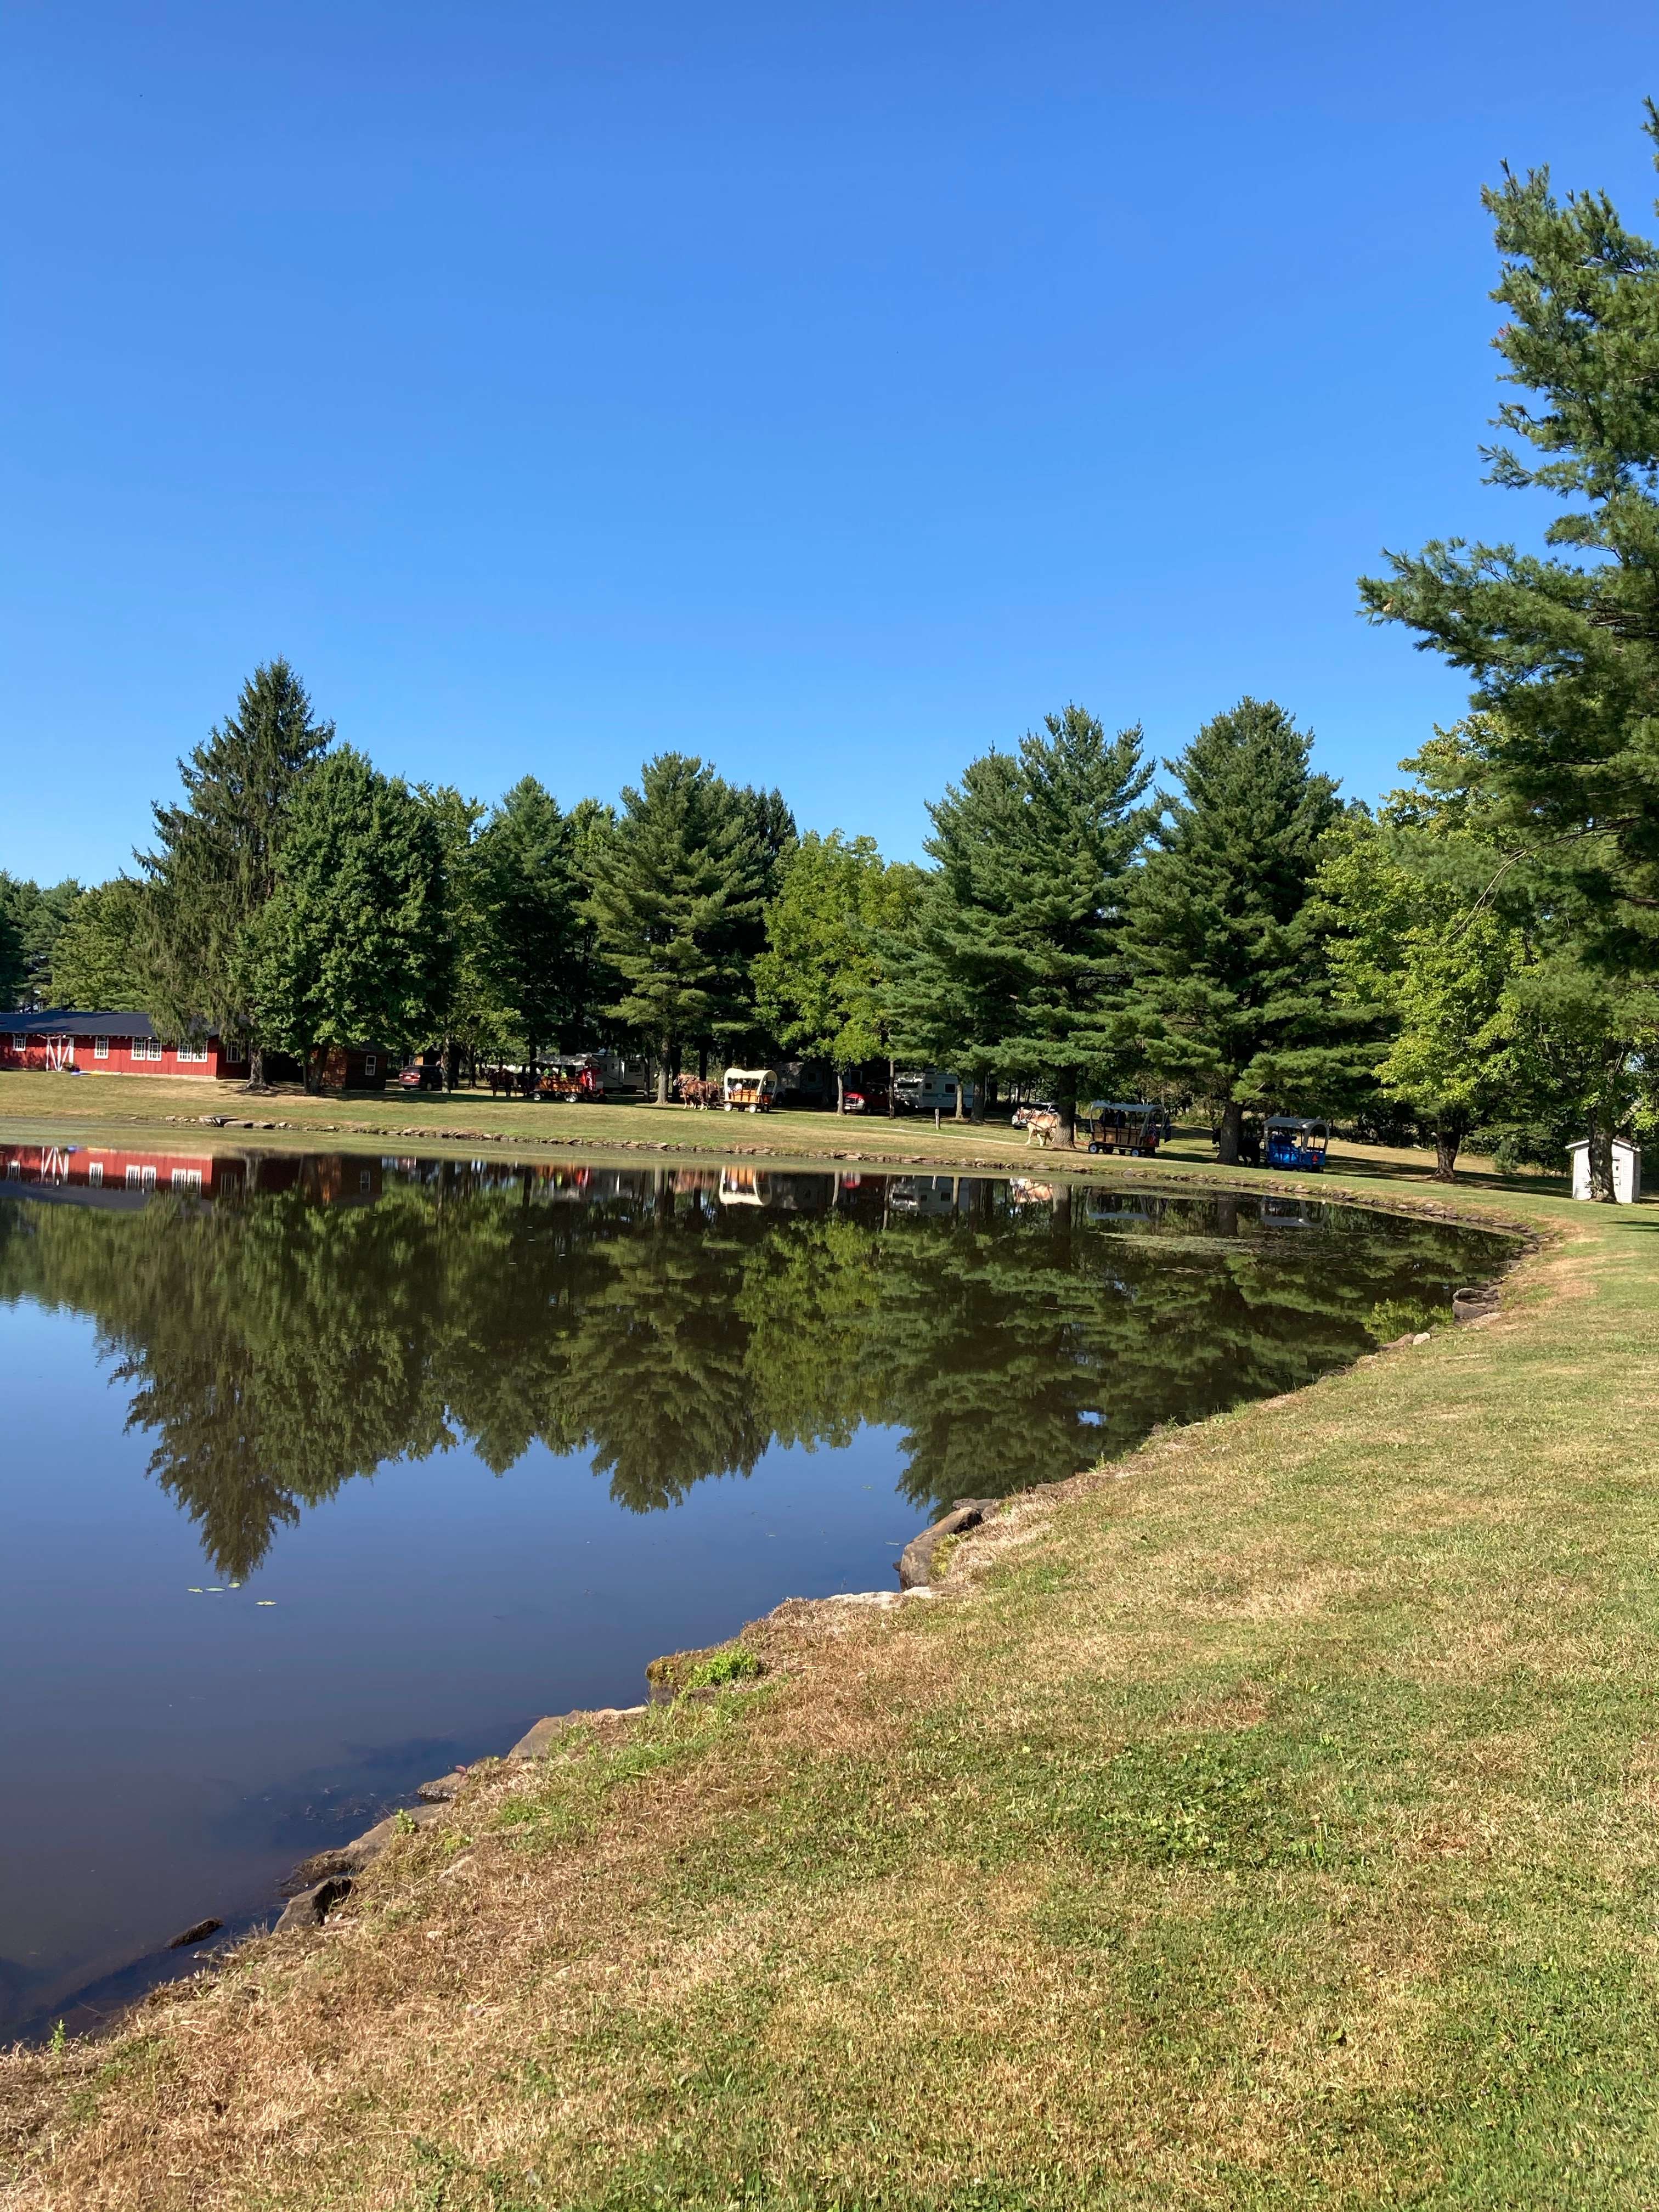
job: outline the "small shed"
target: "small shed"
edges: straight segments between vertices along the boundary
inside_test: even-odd
[[[1615,1202],[1622,1204],[1636,1204],[1641,1196],[1641,1148],[1623,1139],[1613,1139],[1611,1148]],[[1583,1139],[1568,1146],[1573,1199],[1589,1200],[1590,1194],[1589,1140]]]

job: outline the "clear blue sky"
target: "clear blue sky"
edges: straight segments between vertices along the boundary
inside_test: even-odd
[[[112,872],[256,660],[285,653],[342,732],[386,769],[494,796],[529,769],[564,799],[614,793],[652,750],[696,750],[736,780],[781,783],[805,826],[871,830],[895,854],[918,851],[927,800],[970,757],[1074,696],[1112,724],[1139,719],[1162,752],[1245,690],[1275,696],[1316,730],[1322,763],[1367,797],[1462,694],[1455,678],[1355,616],[1354,576],[1379,550],[1453,531],[1527,536],[1528,502],[1480,489],[1476,450],[1495,399],[1491,234],[1476,194],[1505,159],[1610,189],[1640,228],[1654,196],[1638,102],[1659,81],[1659,18],[1650,4],[64,4],[13,0],[3,41],[4,495],[0,865],[44,878]]]

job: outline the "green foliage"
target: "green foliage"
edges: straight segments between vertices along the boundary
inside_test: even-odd
[[[58,936],[83,891],[76,878],[66,878],[53,886],[43,887],[30,879],[18,879],[0,870],[0,1006],[43,1006],[52,1003],[52,957]]]
[[[1570,885],[1595,963],[1614,972],[1651,972],[1659,942],[1659,252],[1624,227],[1603,192],[1554,196],[1545,168],[1485,192],[1503,268],[1494,295],[1510,316],[1495,340],[1510,383],[1543,403],[1506,402],[1497,422],[1541,458],[1528,463],[1509,444],[1489,451],[1490,481],[1512,489],[1538,489],[1572,506],[1548,527],[1547,540],[1589,557],[1576,560],[1517,555],[1513,549],[1437,541],[1417,556],[1389,555],[1389,575],[1361,580],[1362,601],[1373,620],[1402,622],[1474,680],[1476,704],[1492,711],[1492,743],[1481,770],[1510,845]],[[1659,136],[1659,122],[1650,102],[1647,130]]]
[[[142,1009],[146,1000],[154,921],[147,885],[124,875],[85,892],[73,903],[52,948],[52,1002],[61,1006],[93,1010]]]
[[[586,1009],[581,1005],[582,952],[586,930],[578,908],[584,888],[579,871],[576,826],[534,776],[526,776],[504,796],[480,835],[474,856],[477,896],[488,933],[481,958],[496,1000],[525,1052],[575,1042]]]
[[[1309,769],[1310,739],[1276,704],[1248,699],[1205,726],[1172,767],[1182,777],[1182,794],[1165,797],[1151,854],[1133,887],[1125,1022],[1144,1060],[1159,1075],[1189,1085],[1223,1105],[1222,1158],[1235,1160],[1243,1104],[1326,1114],[1362,1095],[1366,1084],[1365,1022],[1336,1001],[1329,973],[1325,914],[1310,895],[1324,838],[1342,814],[1334,783]]]
[[[611,835],[594,849],[595,879],[584,910],[595,928],[599,951],[621,977],[622,994],[607,1012],[650,1042],[659,1059],[659,1097],[665,1097],[667,1063],[680,1045],[737,1036],[753,1024],[748,963],[762,920],[770,863],[759,825],[760,809],[738,799],[712,769],[695,757],[670,752],[645,763],[639,787],[624,789],[623,813]]]
[[[393,1048],[422,1040],[448,998],[453,951],[446,923],[443,839],[431,806],[401,781],[381,776],[362,753],[343,747],[314,766],[290,801],[272,894],[258,927],[254,1004],[263,1035],[290,1052],[303,1054],[313,1046],[375,1044]]]
[[[837,830],[826,837],[810,832],[781,864],[780,889],[766,910],[767,945],[753,965],[757,1008],[786,1046],[844,1069],[883,1052],[887,1042],[882,1001],[884,975],[881,951],[884,933],[902,930],[917,895],[921,872],[905,864],[884,865],[873,839],[863,836],[847,841]]]
[[[236,711],[179,765],[185,803],[154,808],[157,849],[142,858],[151,890],[155,925],[145,981],[145,1009],[175,1037],[210,1030],[250,1042],[252,1075],[259,1079],[268,1034],[261,1003],[262,972],[270,953],[264,933],[266,908],[277,887],[280,853],[297,793],[334,736],[333,725],[313,723],[309,698],[294,670],[280,659],[259,667],[243,688]]]
[[[766,1672],[763,1664],[755,1654],[739,1644],[732,1644],[711,1654],[688,1669],[679,1686],[685,1691],[710,1687],[718,1687],[758,1679]]]
[[[1582,1091],[1597,1195],[1610,1195],[1609,1141],[1651,1051],[1656,1018],[1651,983],[1659,959],[1659,250],[1623,226],[1605,192],[1554,195],[1545,168],[1485,192],[1503,265],[1495,296],[1509,312],[1495,343],[1522,398],[1504,403],[1496,419],[1512,441],[1488,452],[1489,481],[1510,489],[1541,490],[1565,505],[1545,533],[1549,544],[1579,556],[1519,555],[1513,548],[1436,540],[1415,556],[1389,554],[1388,576],[1361,579],[1362,602],[1373,621],[1401,622],[1474,679],[1474,702],[1485,712],[1485,742],[1466,759],[1467,774],[1504,850],[1502,873],[1522,873],[1540,917],[1547,915],[1549,982],[1540,977],[1534,1009],[1545,1023],[1570,1009],[1579,1045],[1598,1065]],[[1647,131],[1659,142],[1659,112],[1648,102]],[[1603,980],[1600,1013],[1590,1018],[1596,977]]]
[[[9,877],[0,876],[0,1004],[8,1011],[22,1004],[27,974],[22,927],[12,903],[13,882]]]
[[[1131,867],[1152,816],[1141,805],[1152,773],[1142,764],[1138,726],[1109,738],[1099,720],[1073,703],[1022,738],[1015,755],[985,755],[930,810],[934,827],[927,848],[936,862],[907,934],[895,947],[890,1000],[893,1025],[905,1048],[975,1073],[1035,1078],[1052,1086],[1068,1112],[1085,1074],[1109,1062],[1115,1048],[1102,1022],[1109,993],[1119,980],[1124,910]]]

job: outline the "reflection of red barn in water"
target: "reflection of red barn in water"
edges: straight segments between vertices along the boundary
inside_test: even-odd
[[[160,1191],[185,1198],[210,1196],[241,1184],[246,1163],[203,1155],[125,1150],[118,1147],[0,1146],[0,1191],[26,1188],[33,1194],[102,1194],[140,1201]]]
[[[243,1194],[269,1194],[296,1189],[314,1203],[330,1206],[373,1201],[385,1187],[384,1164],[378,1158],[352,1154],[225,1154],[141,1151],[100,1146],[37,1146],[0,1145],[0,1196],[9,1191],[106,1205],[139,1205],[155,1194],[170,1194],[181,1199],[213,1199]]]

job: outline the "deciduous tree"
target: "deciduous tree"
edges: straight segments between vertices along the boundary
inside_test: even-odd
[[[283,1049],[307,1056],[313,1045],[406,1047],[431,1034],[448,996],[453,953],[446,918],[443,840],[429,805],[399,780],[385,778],[359,751],[343,746],[315,766],[293,796],[278,852],[274,891],[258,921],[253,1006],[264,1036]]]
[[[826,837],[809,831],[782,866],[781,888],[766,909],[767,945],[753,965],[758,1009],[785,1045],[808,1056],[827,1060],[836,1070],[838,1111],[843,1102],[846,1069],[884,1051],[882,939],[899,921],[908,890],[921,872],[902,864],[884,865],[872,837],[846,839],[838,830]]]
[[[52,948],[52,994],[56,1005],[91,1010],[143,1010],[148,1000],[154,921],[148,886],[131,878],[121,875],[85,892],[74,904]]]

